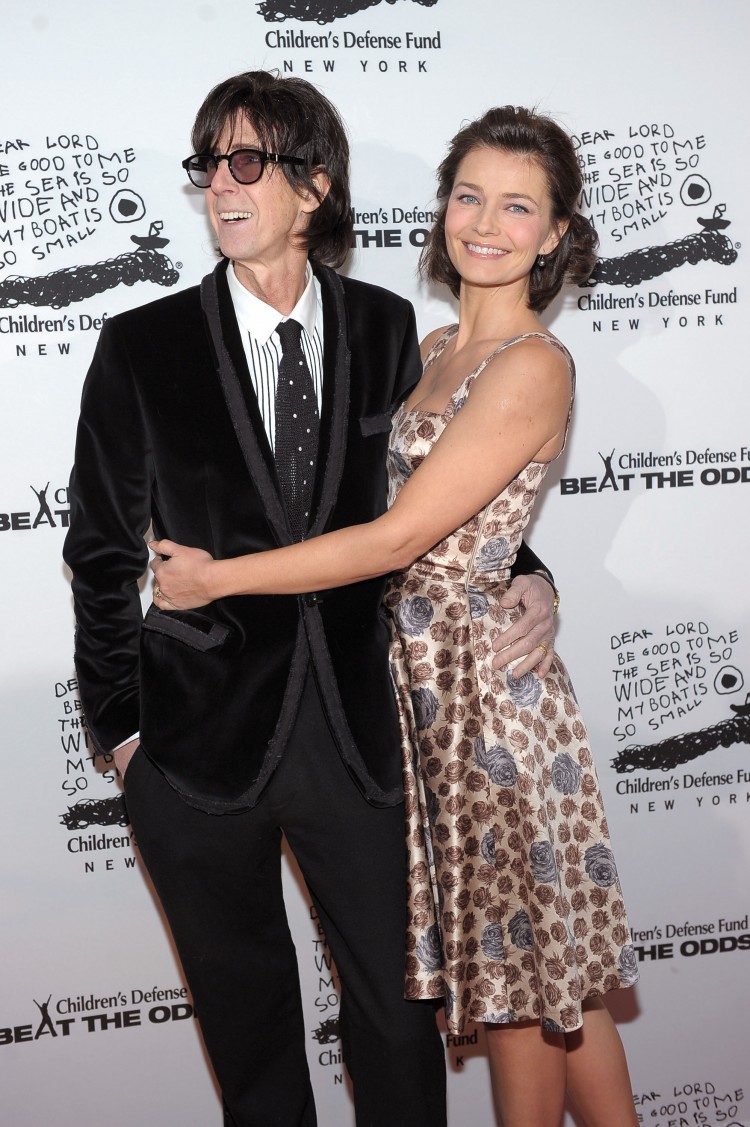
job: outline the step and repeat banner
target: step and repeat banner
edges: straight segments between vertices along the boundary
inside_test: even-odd
[[[356,234],[349,273],[402,292],[414,302],[422,334],[455,318],[446,293],[418,282],[414,267],[434,214],[434,170],[455,130],[493,104],[523,103],[553,114],[574,136],[585,180],[583,203],[602,241],[597,285],[566,291],[544,317],[577,358],[578,396],[571,442],[549,483],[528,537],[554,572],[563,596],[558,637],[588,718],[641,968],[641,984],[611,1001],[629,1057],[640,1120],[651,1127],[750,1126],[750,586],[747,581],[750,439],[747,364],[747,189],[750,161],[740,128],[749,90],[745,54],[750,17],[746,2],[579,0],[226,0],[220,3],[11,0],[4,9],[0,158],[0,545],[3,563],[2,785],[0,789],[0,1119],[13,1127],[107,1123],[110,1127],[219,1124],[222,1115],[187,990],[132,837],[112,763],[93,763],[72,662],[73,609],[61,549],[69,514],[67,487],[81,385],[100,329],[108,316],[197,282],[216,262],[201,193],[190,188],[181,167],[194,114],[208,88],[235,72],[263,67],[312,80],[339,106],[351,130]],[[311,1065],[322,1126],[352,1127],[353,1116],[339,1039],[337,978],[318,922],[291,862],[287,866],[288,897],[303,979]],[[483,1035],[473,1027],[461,1038],[447,1037],[451,1123],[493,1124]]]

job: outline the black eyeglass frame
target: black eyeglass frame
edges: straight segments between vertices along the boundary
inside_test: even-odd
[[[223,159],[227,161],[230,173],[235,182],[245,185],[256,183],[261,177],[267,163],[290,163],[304,166],[307,162],[302,158],[289,155],[266,152],[252,147],[243,147],[226,154],[192,154],[180,163],[185,170],[192,184],[203,190],[209,188],[218,169],[219,162]],[[233,158],[240,153],[250,153],[260,158],[258,175],[253,180],[241,180],[237,175],[232,165]],[[216,166],[208,184],[196,184],[191,174],[190,164],[197,159],[214,162]]]

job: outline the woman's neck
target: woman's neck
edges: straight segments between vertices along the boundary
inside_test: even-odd
[[[543,331],[544,327],[536,315],[528,306],[528,284],[521,287],[476,287],[462,282],[459,299],[459,326],[456,338],[456,350],[466,344],[483,340],[504,340],[528,332]]]

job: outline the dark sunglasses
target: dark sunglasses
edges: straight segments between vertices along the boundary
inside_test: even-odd
[[[220,161],[226,160],[232,177],[238,183],[247,185],[258,182],[267,162],[279,163],[284,162],[303,165],[307,162],[299,157],[271,153],[249,148],[241,148],[227,154],[193,154],[181,162],[192,184],[199,188],[206,189],[211,185]]]

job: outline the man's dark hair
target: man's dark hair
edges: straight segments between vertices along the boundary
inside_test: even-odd
[[[312,261],[336,267],[342,265],[350,250],[353,233],[349,179],[349,146],[345,128],[338,112],[329,100],[307,81],[295,77],[285,78],[265,70],[240,74],[224,81],[211,90],[197,113],[191,136],[194,152],[205,155],[215,152],[219,138],[227,127],[233,132],[246,120],[257,133],[259,146],[265,151],[301,157],[306,164],[281,163],[281,170],[296,192],[311,191],[321,204],[310,216],[308,226],[300,238]],[[311,176],[322,169],[330,180],[330,189],[322,200]]]
[[[505,106],[490,109],[479,119],[463,127],[451,141],[448,153],[438,169],[437,217],[421,255],[419,268],[427,280],[446,283],[455,297],[459,296],[460,278],[448,255],[445,236],[445,221],[448,204],[460,163],[473,149],[488,148],[525,156],[539,166],[545,175],[552,205],[553,221],[568,220],[568,227],[555,250],[545,256],[545,266],[535,264],[531,270],[528,306],[535,311],[542,311],[557,294],[565,281],[582,282],[588,279],[595,265],[598,238],[592,225],[578,210],[582,178],[572,141],[565,131],[550,118],[521,107]]]

